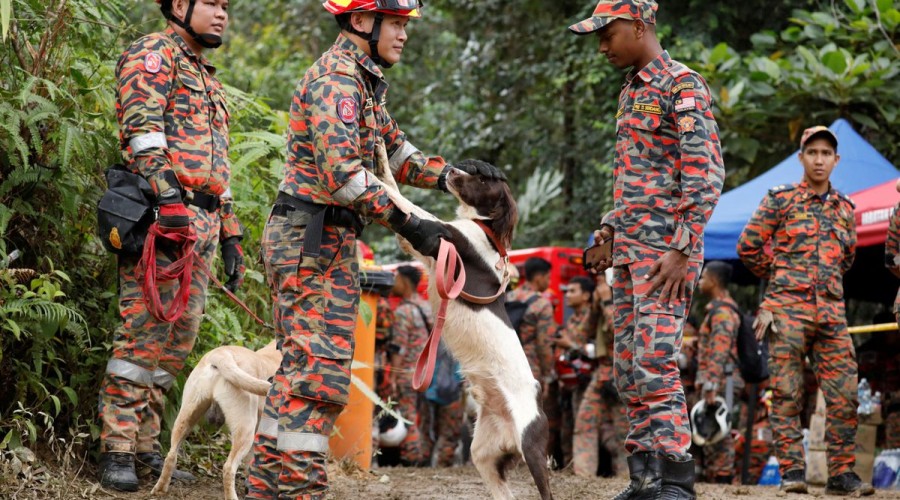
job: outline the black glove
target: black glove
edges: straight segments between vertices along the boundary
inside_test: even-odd
[[[228,277],[228,281],[224,284],[226,288],[233,293],[238,289],[242,282],[245,270],[242,247],[240,243],[240,237],[234,236],[224,240],[221,245],[221,250],[225,273]]]
[[[451,235],[442,222],[421,219],[414,214],[410,214],[408,219],[404,222],[399,222],[407,217],[400,209],[395,209],[390,221],[391,228],[398,234],[410,242],[414,249],[426,256],[437,257],[440,244],[440,237],[449,240]]]
[[[480,160],[468,159],[451,165],[453,167],[463,171],[471,175],[479,175],[491,179],[507,181],[507,177],[502,171],[492,164]]]

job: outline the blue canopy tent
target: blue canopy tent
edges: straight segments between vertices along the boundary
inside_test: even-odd
[[[744,227],[769,189],[779,185],[800,182],[803,171],[796,152],[785,160],[758,177],[723,194],[706,228],[704,238],[706,260],[738,260],[736,249],[738,239]],[[853,129],[847,121],[840,118],[829,127],[838,137],[838,149],[841,159],[831,177],[832,185],[841,192],[849,195],[858,191],[898,178],[900,174],[897,169]]]

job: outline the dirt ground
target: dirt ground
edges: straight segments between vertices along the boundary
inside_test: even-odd
[[[472,466],[446,469],[422,469],[382,468],[367,473],[360,470],[343,470],[335,466],[330,472],[332,488],[329,498],[339,500],[434,500],[441,499],[466,500],[487,499],[489,494]],[[100,488],[90,474],[84,473],[76,477],[62,478],[47,474],[40,478],[11,482],[8,477],[1,479],[5,484],[0,483],[0,498],[21,500],[68,499],[107,499],[146,500],[158,498],[148,494],[153,485],[150,481],[142,484],[141,491],[132,494],[114,493]],[[550,482],[556,500],[575,500],[611,498],[628,482],[621,478],[579,478],[567,472],[554,472]],[[775,487],[706,485],[698,484],[698,497],[711,500],[726,499],[770,500],[775,499],[805,500],[824,497],[823,487],[812,487],[810,495],[783,495]],[[204,477],[198,483],[187,486],[174,486],[169,495],[160,498],[176,500],[210,500],[222,498],[221,479],[214,477]],[[538,495],[525,468],[521,465],[512,475],[510,483],[517,499],[537,499]],[[900,498],[900,492],[878,490],[872,499]],[[240,479],[238,493],[242,493]]]

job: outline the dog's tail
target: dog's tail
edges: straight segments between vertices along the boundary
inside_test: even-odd
[[[221,352],[215,359],[211,360],[213,368],[217,369],[228,382],[240,389],[257,395],[264,396],[269,392],[270,384],[267,380],[259,379],[247,373],[239,367],[230,353],[226,352]]]

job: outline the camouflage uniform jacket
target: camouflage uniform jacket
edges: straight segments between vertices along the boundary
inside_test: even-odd
[[[770,190],[744,229],[739,239],[737,250],[744,264],[758,277],[770,280],[761,308],[774,312],[790,309],[796,319],[844,321],[843,275],[851,266],[855,257],[856,237],[854,206],[850,199],[832,188],[821,198],[804,182],[779,186]],[[771,255],[765,251],[767,244],[771,244]],[[822,309],[816,313],[817,306]]]
[[[620,95],[617,116],[617,138],[614,171],[614,210],[604,215],[602,223],[614,227],[613,264],[617,266],[639,261],[654,260],[670,249],[678,250],[694,260],[702,260],[704,228],[718,200],[722,188],[724,171],[717,124],[712,112],[710,94],[706,83],[701,76],[663,53],[640,71],[629,73]]]
[[[885,265],[889,268],[897,267],[900,263],[900,204],[894,210],[891,216],[885,247]],[[894,309],[894,314],[900,314],[900,290],[895,300]]]
[[[595,334],[595,330],[591,329],[591,311],[589,305],[578,310],[574,310],[567,320],[564,329],[564,334],[575,343],[575,349],[581,349],[587,344],[589,340],[594,340],[591,334]]]
[[[339,35],[334,45],[313,64],[298,85],[291,102],[288,144],[288,158],[280,191],[307,202],[348,207],[364,218],[385,224],[394,206],[381,185],[373,180],[376,137],[382,137],[387,148],[392,172],[398,182],[425,188],[437,187],[439,175],[447,163],[440,157],[427,157],[409,142],[387,110],[386,97],[388,86],[378,66],[348,38]]]
[[[117,90],[116,112],[120,130],[120,141],[124,156],[130,168],[146,177],[157,194],[169,187],[163,178],[164,171],[173,171],[184,188],[222,197],[221,238],[241,235],[241,227],[231,208],[230,167],[228,158],[229,138],[229,116],[224,88],[214,76],[216,70],[205,57],[195,55],[182,38],[170,27],[163,32],[154,33],[138,39],[121,55],[116,68]]]
[[[716,302],[710,302],[707,306],[707,314],[699,330],[697,361],[698,367],[696,378],[696,386],[703,390],[705,384],[710,383],[716,387],[719,394],[723,394],[726,387],[725,367],[729,362],[734,366],[733,377],[735,391],[745,386],[736,365],[737,353],[737,346],[736,341],[741,319],[734,309],[722,302],[726,302],[736,307],[734,300],[728,296],[724,301]]]
[[[520,286],[506,295],[506,301],[513,301],[526,302],[534,296],[539,297],[528,306],[522,319],[518,333],[522,345],[534,377],[540,381],[551,381],[553,375],[554,361],[551,340],[557,329],[557,325],[554,320],[553,307],[549,300],[543,296],[533,287],[526,281]]]
[[[428,302],[416,295],[410,299],[403,300],[394,311],[393,336],[393,343],[396,348],[402,364],[393,368],[399,373],[409,373],[410,378],[418,357],[430,333],[430,327],[433,321],[431,308]]]

